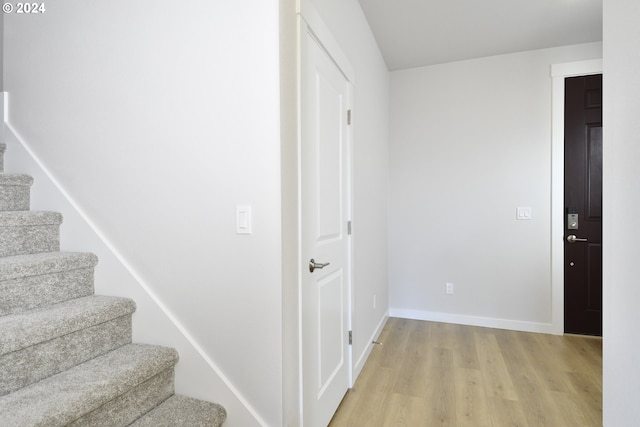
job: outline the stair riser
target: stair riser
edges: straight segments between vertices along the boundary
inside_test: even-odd
[[[226,410],[221,405],[196,399],[178,395],[174,395],[150,412],[145,415],[128,427],[148,427],[171,426],[194,426],[220,427],[224,422],[226,418]]]
[[[53,252],[59,250],[59,225],[53,224],[46,224],[42,225],[6,226],[0,226],[0,257],[25,254],[31,254],[45,252]]]
[[[151,410],[174,394],[174,368],[169,368],[143,383],[127,391],[123,394],[90,413],[66,425],[76,427],[84,427],[89,426],[93,427],[110,426],[116,427],[129,425],[137,419]]]
[[[56,374],[114,349],[130,343],[132,339],[131,316],[127,315],[94,326],[7,354],[0,358],[0,396],[4,395],[38,381]]]
[[[30,204],[30,186],[19,186],[11,185],[13,186],[0,185],[0,211],[24,211],[29,210]]]
[[[94,290],[93,267],[74,270],[0,281],[0,294],[2,298],[0,302],[0,316],[19,313],[48,305],[86,296],[92,295]]]

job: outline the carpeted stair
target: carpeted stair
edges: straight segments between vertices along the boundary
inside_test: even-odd
[[[94,254],[59,252],[59,227],[63,219],[60,213],[30,211],[30,187],[34,180],[26,175],[4,173],[4,157],[5,145],[0,143],[0,426],[155,426],[220,426],[226,418],[226,411],[220,405],[174,394],[174,367],[178,360],[178,353],[172,348],[132,343],[132,316],[136,305],[131,299],[94,295],[93,271],[98,261]]]

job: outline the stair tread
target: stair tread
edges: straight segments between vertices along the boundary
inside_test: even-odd
[[[92,411],[165,370],[174,366],[178,359],[177,351],[166,347],[138,344],[129,344],[34,384],[28,386],[0,398],[0,425],[23,426],[46,425],[65,425]]]
[[[22,277],[33,276],[96,266],[98,262],[98,257],[91,253],[69,252],[44,252],[46,253],[29,254],[0,257],[0,281],[13,279]]]
[[[135,311],[135,303],[131,299],[116,297],[92,295],[67,301],[57,304],[43,307],[25,312],[0,317],[0,356],[45,341],[105,322],[124,315],[129,315]]]
[[[18,174],[0,173],[0,185],[28,186],[32,185],[34,180],[31,176],[24,174]]]
[[[214,403],[179,395],[174,395],[130,425],[129,427],[169,427],[178,426],[203,427],[220,426],[226,420],[226,411],[221,405]]]
[[[57,212],[37,211],[0,211],[0,226],[20,226],[41,225],[45,225],[49,224],[58,225],[62,223],[62,214]]]

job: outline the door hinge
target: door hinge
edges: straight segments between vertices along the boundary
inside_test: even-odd
[[[352,223],[353,222],[349,221],[347,223],[347,234],[350,235],[352,234]]]
[[[350,331],[348,332],[349,336],[349,345],[352,345],[352,331]]]
[[[348,111],[347,109],[347,124],[350,125],[351,125],[352,111],[350,108]]]

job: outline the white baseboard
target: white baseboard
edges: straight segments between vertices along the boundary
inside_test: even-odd
[[[370,344],[365,347],[365,349],[358,359],[353,368],[353,384],[355,382],[362,370],[373,348],[372,342],[377,340],[381,333],[384,327],[389,316],[388,312],[385,312],[378,325],[371,336],[368,341]]]
[[[511,330],[529,332],[552,334],[557,334],[554,330],[552,323],[541,323],[504,319],[465,315],[448,313],[424,311],[396,308],[390,308],[388,316],[393,317],[447,323]]]
[[[8,122],[8,115],[9,107],[8,100],[8,92],[1,92],[2,98],[0,105],[2,109],[1,114],[2,117],[4,122]]]

